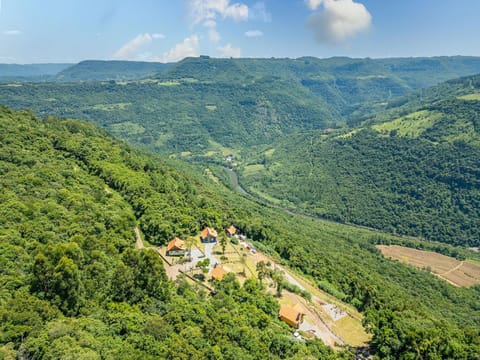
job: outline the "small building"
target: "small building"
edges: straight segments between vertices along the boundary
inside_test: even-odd
[[[212,243],[217,241],[217,231],[213,228],[206,227],[202,230],[200,238],[202,242],[205,243]]]
[[[237,230],[232,224],[230,227],[226,229],[226,233],[228,237],[232,237],[236,234]]]
[[[187,250],[186,245],[184,241],[177,237],[176,237],[168,243],[166,255],[169,256],[183,256],[185,255]]]
[[[279,319],[283,321],[291,326],[295,328],[299,328],[300,325],[303,321],[305,315],[302,311],[301,305],[297,303],[297,304],[292,307],[293,306],[287,305],[281,305],[281,307],[279,313]]]
[[[218,280],[218,281],[222,280],[227,273],[227,271],[221,266],[217,264],[212,270],[210,275],[212,280]]]

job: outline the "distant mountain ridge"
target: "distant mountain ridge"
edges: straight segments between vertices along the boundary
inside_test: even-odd
[[[112,80],[116,81],[133,80],[150,77],[168,70],[174,64],[170,63],[142,62],[138,61],[102,60],[86,60],[75,64],[68,63],[62,64],[29,64],[25,65],[15,64],[0,64],[0,82],[12,81],[27,82],[69,82],[92,81],[108,81]]]
[[[370,115],[382,113],[392,101],[415,90],[451,78],[480,72],[480,58],[472,57],[405,58],[397,59],[361,59],[339,58],[321,59],[306,57],[295,59],[218,59],[201,57],[187,59],[175,64],[86,61],[65,70],[56,78],[63,83],[25,84],[21,87],[0,86],[0,93],[4,102],[17,109],[31,108],[40,115],[51,115],[90,120],[102,126],[114,134],[149,149],[170,154],[204,155],[223,148],[240,151],[244,148],[273,142],[301,131],[320,130],[339,127]],[[146,71],[152,71],[159,66],[163,72],[144,78]],[[138,79],[113,81],[131,76]]]
[[[0,81],[52,81],[55,75],[72,65],[68,63],[48,63],[46,64],[0,64]]]
[[[64,82],[89,81],[103,81],[114,80],[118,81],[140,79],[152,76],[156,74],[161,73],[169,69],[173,65],[168,63],[129,61],[110,60],[106,61],[98,60],[86,60],[62,70],[56,76],[54,80]]]

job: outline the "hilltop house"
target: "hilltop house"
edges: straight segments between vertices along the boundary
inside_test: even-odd
[[[226,233],[228,237],[232,237],[236,234],[237,230],[232,224],[230,227],[226,229]]]
[[[166,255],[169,256],[183,256],[185,255],[187,250],[186,245],[184,241],[177,237],[176,237],[168,243]]]
[[[206,227],[202,230],[200,238],[203,243],[209,243],[216,242],[217,240],[217,231],[213,228]]]
[[[223,267],[217,264],[212,270],[210,275],[212,280],[222,280],[227,273],[223,268]]]
[[[301,305],[297,303],[297,304],[292,307],[293,306],[287,305],[281,305],[281,307],[278,315],[280,319],[291,326],[295,328],[299,328],[300,325],[303,321],[305,314],[302,312]]]

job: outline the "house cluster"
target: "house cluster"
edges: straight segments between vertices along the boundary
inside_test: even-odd
[[[279,319],[297,329],[303,321],[305,314],[303,313],[300,303],[293,306],[287,305],[282,305],[279,312]],[[177,237],[168,242],[166,256],[185,256],[188,250],[185,241]],[[232,225],[225,230],[226,235],[230,238],[237,237],[242,241],[242,245],[244,246],[254,254],[256,251],[252,244],[248,243],[244,235],[238,235],[236,227]],[[218,234],[214,228],[206,227],[201,231],[200,240],[204,243],[213,243],[217,242]],[[211,280],[222,280],[228,272],[219,264],[216,264],[210,272]]]
[[[181,257],[187,255],[188,250],[185,241],[175,236],[167,245],[166,255],[169,256]],[[215,228],[210,227],[205,227],[201,232],[200,237],[201,243],[213,243],[217,242],[218,234]],[[227,273],[227,272],[220,264],[216,264],[211,271],[210,274],[212,280],[222,280]],[[225,230],[227,237],[234,237],[237,232],[236,227],[232,225]]]

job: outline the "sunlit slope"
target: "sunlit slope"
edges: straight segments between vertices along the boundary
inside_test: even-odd
[[[254,192],[271,196],[289,206],[297,207],[307,212],[334,219],[373,227],[402,234],[414,235],[449,243],[475,246],[479,246],[480,216],[480,170],[478,161],[480,154],[479,120],[480,116],[479,77],[475,76],[446,83],[418,94],[398,107],[391,107],[388,112],[372,117],[362,125],[343,134],[334,133],[327,135],[317,132],[300,135],[275,145],[266,152],[255,155],[244,164],[241,181]],[[258,165],[256,172],[250,171]]]

